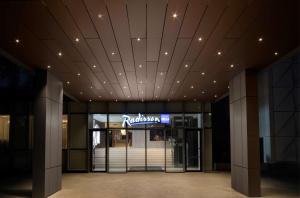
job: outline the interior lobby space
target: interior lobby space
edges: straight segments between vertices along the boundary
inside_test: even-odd
[[[132,198],[217,197],[270,197],[279,198],[300,197],[300,0],[0,0],[0,198],[27,197],[39,198],[80,197]]]

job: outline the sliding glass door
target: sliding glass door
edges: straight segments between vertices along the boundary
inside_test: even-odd
[[[108,148],[108,171],[111,172],[126,172],[127,161],[126,150],[127,150],[126,145],[126,130],[124,129],[111,129],[110,131],[109,129]]]
[[[146,130],[147,148],[146,152],[147,160],[147,171],[161,171],[165,170],[165,136],[164,129],[148,129]]]
[[[132,129],[128,129],[127,132],[127,171],[145,171],[145,156],[146,150],[145,145],[146,147],[145,140],[145,130],[143,129],[134,130]]]
[[[92,160],[92,171],[97,172],[105,172],[106,170],[106,147],[107,131],[105,130],[97,130],[95,131],[91,130],[92,142],[91,140],[92,146],[91,144],[92,150],[91,148]]]

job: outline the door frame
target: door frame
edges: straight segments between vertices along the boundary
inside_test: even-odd
[[[96,173],[98,172],[102,173],[103,172],[108,172],[108,131],[105,127],[105,129],[89,129],[89,138],[90,142],[89,147],[89,156],[90,166],[89,168],[90,172]],[[97,131],[104,132],[105,132],[105,170],[101,171],[95,170],[93,170],[93,138],[93,133]]]
[[[185,128],[184,131],[185,135],[184,133],[185,144],[184,148],[185,152],[185,172],[202,172],[203,170],[203,163],[202,159],[203,157],[202,140],[203,130],[199,128]],[[199,148],[198,148],[200,153],[200,157],[199,161],[200,169],[198,170],[188,170],[187,163],[188,163],[187,158],[187,152],[186,154],[187,148],[186,149],[187,143],[186,145],[187,141],[187,132],[190,131],[195,131],[199,132],[199,138],[198,140],[199,144]]]

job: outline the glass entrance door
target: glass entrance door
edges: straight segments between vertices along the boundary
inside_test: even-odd
[[[147,171],[161,171],[165,170],[165,134],[164,129],[147,129],[146,133],[146,137],[147,141],[146,142],[147,148],[146,152],[147,162]]]
[[[185,151],[186,155],[186,170],[189,171],[200,171],[201,169],[201,134],[200,130],[191,129],[186,129],[185,134],[186,145]]]
[[[146,154],[145,145],[146,147],[145,140],[145,130],[143,129],[139,130],[128,129],[127,132],[127,171],[145,171],[145,152]]]
[[[185,165],[184,159],[185,161],[184,154],[184,130],[182,129],[177,129],[171,128],[173,129],[167,129],[166,132],[166,144],[165,148],[166,162],[166,172],[184,172],[184,163]]]
[[[98,172],[105,172],[106,170],[106,142],[107,134],[106,130],[98,130],[96,131],[91,131],[92,141],[92,150],[91,148],[92,156],[92,171]]]
[[[108,170],[110,172],[126,172],[127,160],[126,149],[127,151],[126,142],[126,130],[124,129],[111,129],[110,131],[109,129],[108,148],[108,165],[109,163]]]

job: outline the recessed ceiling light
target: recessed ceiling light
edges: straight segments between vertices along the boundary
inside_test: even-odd
[[[164,51],[164,55],[168,55],[168,54],[167,50],[165,53]]]
[[[96,68],[96,65],[93,65],[93,68]]]
[[[62,57],[61,56],[63,55],[62,52],[58,52],[58,56]]]
[[[94,86],[90,86],[91,90],[93,87]]]
[[[205,72],[202,72],[201,75],[205,75]]]
[[[142,40],[138,37],[137,40],[138,42]]]
[[[92,102],[91,98],[90,100],[89,98],[89,102]]]
[[[49,69],[51,69],[51,66],[49,65],[46,67]]]
[[[78,42],[79,42],[80,39],[79,38],[75,38],[75,41]]]
[[[230,67],[233,68],[234,66],[234,64],[231,64]]]
[[[15,43],[18,43],[16,44],[20,43],[20,40],[19,39],[15,39]]]
[[[162,72],[160,72],[161,77],[164,73]]]
[[[172,16],[174,19],[178,17],[178,14],[176,12],[172,14]]]
[[[257,39],[259,40],[257,41],[262,42],[263,40],[263,38],[261,37]]]
[[[216,84],[216,80],[213,80],[213,83]]]
[[[71,81],[66,81],[66,85],[67,83],[69,86],[70,82]]]
[[[189,87],[192,89],[195,87],[192,85]]]
[[[223,54],[221,53],[223,52],[219,51],[217,53],[219,56]]]
[[[278,54],[278,52],[274,52],[274,55],[277,56]]]
[[[77,76],[80,76],[82,74],[78,73],[77,72]]]
[[[180,82],[178,79],[177,81],[178,85]]]
[[[185,64],[185,68],[188,68],[190,66],[187,64]]]
[[[142,68],[142,65],[140,63],[139,68]]]
[[[199,42],[202,41],[202,37],[199,37],[198,40]]]
[[[106,81],[103,81],[103,84],[106,84]]]
[[[119,76],[123,75],[121,74],[123,73],[118,73]]]
[[[114,56],[116,53],[114,52],[110,53]]]
[[[96,15],[99,17],[97,18],[101,18],[100,19],[104,16],[101,14]]]

